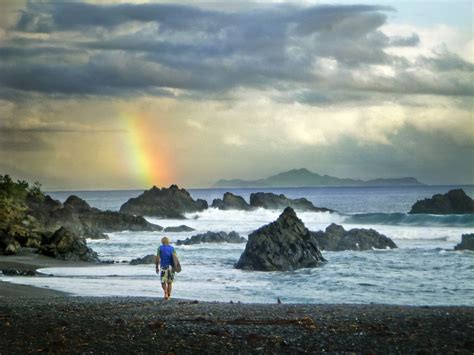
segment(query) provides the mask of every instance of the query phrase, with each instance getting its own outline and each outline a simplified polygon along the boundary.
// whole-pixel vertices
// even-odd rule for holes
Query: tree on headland
[[[18,180],[15,183],[9,175],[0,175],[0,244],[5,244],[12,238],[26,238],[32,234],[32,230],[37,225],[28,219],[28,210],[27,199],[32,199],[36,201],[43,201],[45,197],[41,189],[41,185],[37,182],[30,186],[25,180]]]

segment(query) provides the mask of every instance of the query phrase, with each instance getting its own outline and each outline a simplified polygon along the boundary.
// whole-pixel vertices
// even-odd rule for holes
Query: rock
[[[474,233],[470,234],[463,234],[462,237],[461,243],[457,244],[454,248],[454,250],[469,250],[474,251]]]
[[[65,227],[62,227],[54,232],[50,238],[46,238],[43,245],[39,248],[38,252],[42,254],[60,259],[74,261],[79,261],[97,262],[98,258],[97,254],[92,249],[88,247],[85,239],[81,238]]]
[[[64,203],[64,208],[67,208],[77,213],[84,213],[89,212],[93,209],[92,208],[86,201],[74,195],[70,195]]]
[[[396,244],[389,238],[372,229],[353,229],[346,231],[341,225],[333,224],[327,227],[325,232],[320,231],[316,232],[311,232],[321,250],[332,251],[354,250],[355,251],[378,249],[389,249],[397,248]]]
[[[245,201],[243,197],[235,195],[229,192],[226,192],[223,197],[223,199],[214,199],[212,203],[211,207],[216,208],[223,210],[243,210],[247,211],[253,208]]]
[[[309,267],[316,267],[325,261],[321,254],[315,239],[299,218],[291,207],[287,207],[277,220],[258,229],[249,235],[248,241],[245,249],[236,265],[237,269],[267,271],[283,271]]]
[[[12,238],[9,241],[5,242],[5,245],[3,249],[3,253],[6,255],[16,255],[20,253],[21,251],[21,246],[19,242]]]
[[[429,198],[417,201],[412,207],[409,213],[412,214],[474,214],[474,201],[461,189],[454,189],[444,194],[436,194]]]
[[[156,260],[156,255],[150,254],[140,258],[134,259],[130,261],[130,265],[151,264],[155,264]]]
[[[89,213],[81,215],[80,219],[83,224],[96,229],[102,233],[106,233],[126,230],[131,231],[162,231],[164,227],[150,223],[142,216],[137,216],[111,211],[102,211],[94,213]]]
[[[134,215],[153,216],[164,218],[176,218],[183,219],[185,213],[196,212],[209,208],[207,202],[199,199],[195,201],[186,189],[179,189],[177,185],[172,185],[168,188],[161,188],[154,187],[146,191],[136,198],[132,198],[122,205],[120,209],[120,212]]]
[[[76,196],[72,195],[62,205],[49,198],[46,207],[36,202],[29,204],[30,209],[29,212],[35,216],[44,226],[47,230],[53,232],[62,226],[66,227],[74,233],[85,238],[96,239],[109,239],[104,233],[114,232],[127,230],[132,231],[162,231],[162,227],[148,222],[141,216],[135,216],[113,211],[101,211],[98,209],[90,207],[88,203]]]
[[[267,209],[274,209],[279,210],[287,207],[291,207],[296,210],[302,211],[325,212],[333,212],[335,211],[325,208],[320,208],[316,207],[308,200],[306,198],[292,199],[287,198],[286,196],[282,194],[278,195],[271,193],[258,192],[250,194],[250,206],[254,208],[258,208],[259,207]]]
[[[179,245],[189,245],[205,243],[245,243],[246,239],[242,237],[237,233],[233,231],[227,234],[228,233],[222,232],[208,232],[201,234],[195,235],[182,241],[178,240],[176,244]]]
[[[186,232],[195,231],[195,229],[185,225],[182,225],[178,226],[172,226],[164,228],[164,232]]]

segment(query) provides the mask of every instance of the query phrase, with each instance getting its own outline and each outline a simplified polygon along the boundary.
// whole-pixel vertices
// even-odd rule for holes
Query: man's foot
[[[170,299],[171,298],[171,294],[170,293],[167,295],[167,299]]]

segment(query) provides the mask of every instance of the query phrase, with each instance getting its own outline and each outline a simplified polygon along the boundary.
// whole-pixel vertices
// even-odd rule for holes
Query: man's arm
[[[160,251],[158,247],[157,255],[155,259],[156,269],[157,274],[159,272],[160,264]]]

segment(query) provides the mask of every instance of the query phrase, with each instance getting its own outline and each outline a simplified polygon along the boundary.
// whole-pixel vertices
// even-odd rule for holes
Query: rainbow
[[[173,181],[170,169],[169,159],[166,159],[166,155],[163,148],[167,148],[166,142],[160,138],[161,134],[160,130],[156,126],[157,122],[151,115],[142,113],[127,114],[123,115],[123,120],[125,127],[127,138],[126,156],[128,157],[128,168],[136,180],[144,187],[148,188],[152,186],[165,186]]]

